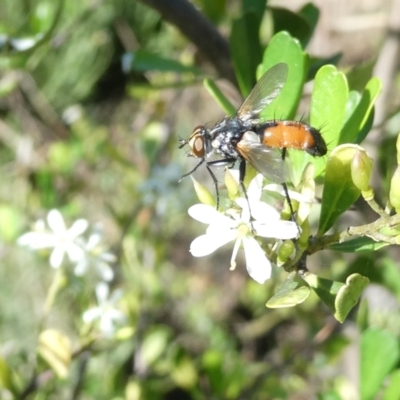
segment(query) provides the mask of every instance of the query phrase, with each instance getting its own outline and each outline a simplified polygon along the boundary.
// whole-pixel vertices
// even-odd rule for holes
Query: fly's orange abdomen
[[[326,144],[321,135],[320,131],[304,123],[296,121],[277,121],[268,121],[261,125],[257,130],[262,142],[265,146],[277,148],[285,148],[303,150],[314,156],[322,156],[326,154],[327,150]]]

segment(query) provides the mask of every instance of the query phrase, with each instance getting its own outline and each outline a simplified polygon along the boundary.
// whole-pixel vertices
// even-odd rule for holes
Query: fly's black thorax
[[[236,149],[236,145],[241,139],[243,135],[247,130],[251,129],[251,125],[247,122],[241,120],[238,118],[235,117],[231,118],[226,118],[221,121],[211,128],[209,132],[211,140],[212,147],[216,153],[224,157],[235,158],[240,158],[240,155]]]

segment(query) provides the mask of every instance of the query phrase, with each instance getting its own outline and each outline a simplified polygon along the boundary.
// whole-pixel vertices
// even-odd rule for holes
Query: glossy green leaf
[[[306,19],[300,14],[295,13],[290,10],[286,8],[274,7],[270,7],[269,10],[271,11],[273,20],[274,28],[274,32],[279,32],[286,31],[292,36],[298,39],[302,43],[303,47],[307,44],[311,36],[312,32],[312,28]]]
[[[360,384],[361,398],[364,400],[374,399],[381,387],[385,378],[398,362],[400,358],[400,352],[398,340],[396,336],[390,332],[374,328],[363,331],[360,344]]]
[[[314,32],[318,22],[320,13],[318,8],[312,3],[307,3],[300,9],[299,14],[307,21],[309,28],[310,32],[310,36],[309,37],[305,43],[303,42],[305,46]]]
[[[358,274],[351,274],[346,280],[346,284],[341,287],[340,288],[335,299],[335,311],[334,316],[339,322],[343,323],[351,310],[357,303],[362,292],[368,284],[369,282],[368,278],[365,277]]]
[[[319,128],[323,128],[324,137],[330,148],[338,145],[339,137],[344,121],[346,110],[347,101],[349,93],[346,77],[343,73],[337,70],[335,66],[327,65],[321,68],[316,75],[311,100],[311,107],[310,122],[313,127]]]
[[[304,53],[298,40],[293,38],[288,32],[280,32],[273,37],[264,53],[262,63],[257,70],[257,77],[259,78],[269,69],[278,63],[283,62],[287,64],[289,69],[288,78],[280,94],[266,109],[262,114],[267,120],[278,119],[292,119],[295,117],[298,105],[302,95],[303,87],[308,68],[308,55]]]
[[[376,251],[384,247],[385,247],[389,244],[381,242],[377,242],[372,239],[368,237],[356,237],[358,238],[351,239],[341,243],[337,243],[329,245],[329,249],[344,252],[350,253],[365,252],[369,252]]]
[[[305,301],[308,297],[310,293],[310,289],[308,285],[303,281],[294,281],[295,274],[290,274],[286,280],[280,285],[277,291],[272,298],[269,299],[266,305],[269,308],[278,308],[293,307]]]
[[[309,273],[305,277],[305,279],[321,300],[331,309],[334,314],[334,316],[339,322],[343,322],[351,310],[357,303],[362,292],[367,285],[369,281],[367,278],[356,273],[351,275],[346,279],[346,283],[339,282],[321,278],[313,274]]]
[[[400,383],[400,369],[397,369],[391,373],[386,382],[384,390],[382,394],[382,400],[398,400],[400,396],[399,381]]]
[[[310,59],[310,63],[309,72],[307,77],[307,81],[315,79],[316,73],[317,75],[318,70],[324,66],[332,64],[333,65],[337,65],[340,60],[342,56],[342,53],[337,53],[325,58],[320,58],[311,56]]]
[[[195,73],[199,73],[198,69],[194,67],[185,65],[173,59],[166,58],[154,53],[152,53],[146,50],[140,49],[134,52],[125,53],[123,57],[123,67],[125,71],[133,70],[143,72],[154,70],[161,71],[168,71],[181,73],[186,72]]]
[[[351,176],[351,172],[350,165],[355,153],[360,147],[356,145],[341,145],[333,150],[329,156],[326,166],[325,182],[323,194],[318,235],[322,235],[331,228],[339,216],[349,208],[357,199],[360,195],[360,192],[353,183]]]
[[[231,30],[230,41],[230,47],[233,64],[241,93],[245,97],[249,94],[256,82],[256,78],[255,71],[262,58],[262,53],[259,36],[259,18],[257,14],[253,12],[247,12],[233,22]]]
[[[40,333],[39,340],[38,351],[43,360],[45,360],[59,378],[65,379],[68,375],[69,368],[71,360],[72,348],[69,338],[57,330],[49,329]]]
[[[360,143],[365,137],[365,132],[364,136],[360,137],[360,132],[362,132],[368,120],[373,108],[373,106],[382,88],[381,81],[377,78],[372,78],[366,86],[361,96],[353,95],[348,97],[351,104],[352,112],[342,129],[339,140],[339,143]]]
[[[344,286],[344,283],[330,280],[322,278],[316,275],[308,272],[304,278],[305,280],[315,292],[322,301],[330,308],[332,312],[335,312],[335,299],[338,292],[341,287]]]
[[[204,79],[203,83],[205,87],[211,95],[221,107],[227,115],[232,116],[236,114],[237,109],[232,104],[225,96],[218,87],[213,80],[212,80],[208,78]]]

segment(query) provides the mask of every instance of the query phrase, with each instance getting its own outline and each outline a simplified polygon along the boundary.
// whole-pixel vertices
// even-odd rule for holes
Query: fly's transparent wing
[[[242,120],[248,120],[254,118],[279,95],[287,79],[288,73],[288,66],[284,63],[279,63],[267,70],[257,83],[249,95],[238,110],[237,115]]]
[[[243,158],[245,158],[254,168],[268,179],[276,183],[282,183],[288,181],[288,173],[285,161],[282,157],[281,151],[279,149],[268,147],[263,144],[256,138],[256,134],[252,132],[246,132],[241,140],[237,144],[237,149]]]

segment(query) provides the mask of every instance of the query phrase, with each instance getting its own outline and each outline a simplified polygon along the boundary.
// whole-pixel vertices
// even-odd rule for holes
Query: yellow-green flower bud
[[[294,253],[295,249],[295,246],[292,240],[287,240],[283,242],[279,248],[278,253],[278,263],[281,264],[285,263]]]
[[[307,247],[308,243],[308,240],[310,236],[310,231],[311,233],[309,221],[307,218],[301,225],[301,232],[300,236],[298,240],[298,244],[300,248],[304,248]]]
[[[389,197],[390,204],[395,208],[396,212],[396,213],[400,214],[400,165],[399,165],[393,175],[390,188]]]
[[[191,178],[193,182],[195,191],[198,198],[201,203],[209,205],[214,206],[216,205],[215,201],[211,193],[206,187],[202,185],[191,176]]]
[[[239,191],[240,189],[239,184],[234,178],[232,174],[228,168],[225,173],[224,181],[227,188],[228,194],[230,199],[233,200],[239,196]]]
[[[373,164],[372,160],[364,150],[357,150],[352,160],[351,165],[351,174],[352,180],[354,184],[359,190],[363,192],[367,192],[371,190],[369,183],[372,171]]]

